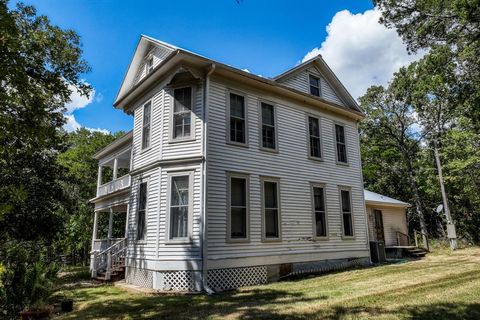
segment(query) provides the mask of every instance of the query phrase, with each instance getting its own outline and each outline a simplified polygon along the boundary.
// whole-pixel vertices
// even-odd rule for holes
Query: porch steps
[[[408,248],[407,247],[406,252],[410,257],[417,258],[424,258],[427,253],[428,252],[424,249],[418,247],[414,247],[412,248]]]
[[[103,271],[97,272],[97,277],[94,277],[94,280],[104,283],[115,282],[125,279],[125,257],[119,257],[119,259],[117,265],[113,266],[112,265],[111,275],[109,280],[106,279],[106,270],[101,270]]]

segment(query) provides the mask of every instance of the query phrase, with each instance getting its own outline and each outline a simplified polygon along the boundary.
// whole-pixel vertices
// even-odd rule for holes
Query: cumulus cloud
[[[90,131],[101,132],[108,135],[109,131],[108,130],[99,128],[91,128],[82,126],[75,118],[74,114],[73,114],[75,110],[81,109],[92,103],[93,101],[97,102],[101,102],[103,99],[103,95],[100,93],[96,94],[95,90],[93,89],[88,97],[80,94],[75,86],[69,84],[69,88],[72,92],[70,96],[71,101],[65,105],[66,110],[65,113],[66,122],[63,127],[66,131],[70,132],[75,131],[83,127]]]
[[[304,56],[302,63],[320,54],[353,96],[357,98],[364,94],[370,85],[386,85],[393,75],[400,67],[420,58],[424,54],[409,55],[405,46],[395,30],[386,28],[378,22],[381,15],[380,11],[375,8],[358,14],[353,14],[347,10],[337,12],[327,27],[327,36],[324,42],[318,47],[313,49]]]

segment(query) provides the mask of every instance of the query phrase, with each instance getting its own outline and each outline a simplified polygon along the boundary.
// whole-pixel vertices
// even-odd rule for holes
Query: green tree
[[[64,123],[64,105],[70,101],[71,88],[76,87],[82,94],[88,94],[91,88],[80,80],[80,75],[89,70],[87,63],[81,59],[80,39],[74,31],[61,29],[51,25],[47,17],[37,16],[34,8],[20,4],[10,11],[5,0],[0,0],[0,137],[0,241],[7,239],[37,240],[42,239],[49,241],[61,228],[61,220],[56,214],[56,204],[64,198],[57,181],[61,173],[55,159],[63,148],[64,134],[58,130]]]
[[[427,55],[444,55],[450,59],[452,64],[455,68],[454,76],[459,89],[456,93],[456,100],[455,107],[460,109],[472,120],[472,124],[476,130],[480,130],[480,87],[480,24],[480,1],[475,0],[374,0],[375,5],[383,12],[380,22],[391,28],[395,28],[407,45],[408,49],[413,52],[424,49],[428,51]],[[451,72],[446,67],[445,72]]]
[[[98,163],[93,157],[96,152],[104,147],[124,133],[119,131],[115,135],[98,132],[93,132],[86,129],[80,129],[76,131],[68,134],[67,150],[58,156],[58,162],[65,172],[62,179],[62,187],[65,193],[68,194],[68,200],[65,205],[60,208],[61,213],[65,220],[65,231],[58,244],[62,252],[80,256],[85,263],[89,257],[88,253],[90,250],[93,222],[93,205],[89,203],[90,199],[94,198],[96,194]]]

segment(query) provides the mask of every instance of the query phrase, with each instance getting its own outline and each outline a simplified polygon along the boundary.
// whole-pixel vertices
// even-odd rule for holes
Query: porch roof
[[[368,204],[384,205],[388,206],[405,207],[409,207],[410,205],[409,203],[403,202],[399,200],[386,196],[364,189],[364,194],[365,202],[368,206]]]

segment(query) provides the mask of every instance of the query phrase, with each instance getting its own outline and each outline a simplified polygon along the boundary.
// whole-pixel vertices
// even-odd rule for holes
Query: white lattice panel
[[[126,277],[126,283],[132,284],[138,286],[148,288],[152,288],[153,286],[153,273],[151,270],[132,268],[127,268]]]
[[[209,287],[215,291],[219,291],[233,289],[238,288],[243,286],[247,286],[267,283],[267,266],[258,266],[256,267],[233,268],[223,269],[218,269],[208,270],[207,281]]]
[[[182,271],[177,271],[159,272],[158,276],[161,277],[162,286],[161,290],[170,291],[181,291],[186,292],[197,291],[200,289],[196,285],[195,276],[195,272],[191,271],[186,271],[180,270]]]

